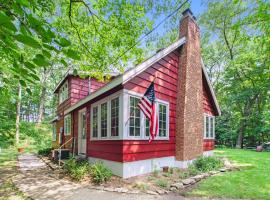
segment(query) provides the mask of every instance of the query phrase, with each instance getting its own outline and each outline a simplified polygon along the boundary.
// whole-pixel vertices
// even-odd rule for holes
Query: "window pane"
[[[82,123],[81,121],[82,125],[82,138],[85,139],[86,137],[86,116],[85,112],[83,113],[82,114]]]
[[[107,137],[107,102],[102,104],[101,105],[101,137]]]
[[[129,135],[132,136],[140,136],[140,110],[138,106],[137,106],[140,100],[139,98],[131,97],[130,97],[129,114],[130,114],[129,121]]]
[[[149,131],[149,120],[147,117],[145,120],[145,134],[148,138],[150,134]]]
[[[205,127],[206,125],[205,129],[206,127],[206,138],[209,138],[209,118],[207,115],[205,119],[206,119]]]
[[[119,127],[118,129],[119,125],[119,97],[116,98],[112,100],[111,101],[111,136],[118,136],[119,134]]]
[[[98,137],[98,107],[94,107],[93,110],[93,114],[92,127],[93,125],[92,130],[92,137]]]
[[[159,104],[159,137],[166,137],[167,135],[167,122],[168,124],[167,119],[167,106],[163,104]]]
[[[209,118],[211,119],[210,128],[211,126],[210,137],[213,138],[214,136],[214,118],[213,117]]]

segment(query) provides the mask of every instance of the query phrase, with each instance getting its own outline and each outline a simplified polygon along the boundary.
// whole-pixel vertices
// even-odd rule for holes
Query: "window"
[[[167,137],[167,106],[164,104],[159,103],[158,106],[159,104],[159,131],[158,136],[161,137]]]
[[[101,105],[101,137],[107,137],[107,102],[102,104]]]
[[[68,116],[67,114],[64,118],[64,135],[70,135],[71,131],[71,115],[69,114]]]
[[[91,125],[92,129],[91,132],[92,138],[98,139],[117,138],[119,135],[120,130],[119,132],[120,124],[119,126],[120,108],[120,99],[119,95],[118,97],[113,96],[113,98],[111,97],[106,97],[107,101],[104,102],[104,99],[99,102],[95,103],[93,106],[91,116],[92,116]]]
[[[111,101],[111,136],[119,136],[119,97],[116,98],[112,100]]]
[[[52,141],[56,141],[56,123],[53,123],[52,128],[53,129],[52,132]]]
[[[130,96],[129,113],[130,114],[129,119],[129,136],[133,136],[137,137],[140,136],[140,119],[141,115],[140,114],[140,110],[138,106],[137,106],[140,100],[139,98],[134,97]]]
[[[66,100],[68,97],[68,82],[65,82],[61,88],[59,90],[59,104]]]
[[[205,114],[204,117],[204,138],[207,139],[214,139],[215,137],[215,120],[214,116],[212,116]]]
[[[82,112],[81,115],[81,135],[82,139],[85,139],[86,137],[86,112]]]
[[[97,106],[93,108],[92,119],[92,136],[93,138],[97,138],[98,136],[98,106]]]
[[[150,136],[150,129],[149,128],[150,124],[149,119],[145,117],[145,136],[148,137]]]

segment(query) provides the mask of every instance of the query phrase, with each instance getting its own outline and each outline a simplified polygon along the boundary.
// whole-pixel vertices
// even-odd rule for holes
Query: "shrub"
[[[200,171],[197,169],[195,165],[192,164],[188,166],[187,172],[189,176],[193,176],[197,175]]]
[[[140,182],[136,182],[134,186],[133,187],[142,191],[147,191],[149,189],[149,185],[145,184],[147,183]]]
[[[64,170],[74,179],[78,181],[82,179],[88,174],[89,168],[89,163],[87,161],[83,161],[77,162],[74,158],[70,158],[72,159],[67,160],[64,165]]]
[[[162,179],[159,179],[154,183],[161,188],[167,188],[168,186],[168,182],[166,180]]]
[[[196,160],[193,162],[195,163],[193,163],[196,168],[200,171],[205,172],[217,169],[223,166],[223,162],[219,159],[215,157],[210,156],[208,157],[200,157]]]
[[[91,166],[90,169],[90,175],[92,179],[95,184],[99,184],[105,182],[107,182],[112,177],[112,173],[110,169],[109,169],[101,162],[97,162]]]
[[[46,148],[38,150],[38,154],[40,155],[47,156],[51,153],[52,148]]]

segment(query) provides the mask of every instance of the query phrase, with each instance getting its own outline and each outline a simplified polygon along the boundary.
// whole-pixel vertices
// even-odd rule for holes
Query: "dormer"
[[[88,76],[81,77],[77,75],[74,75],[73,72],[67,72],[66,74],[58,84],[55,89],[54,92],[58,97],[58,106],[57,110],[64,110],[73,105],[90,94],[94,92],[98,89],[104,86],[108,81],[100,81],[95,78]],[[112,79],[116,76],[111,74],[110,74],[111,79]]]

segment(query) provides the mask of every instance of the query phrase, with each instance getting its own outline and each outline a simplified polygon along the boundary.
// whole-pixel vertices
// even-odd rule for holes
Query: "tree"
[[[221,137],[234,139],[237,146],[243,148],[244,145],[254,145],[263,141],[260,137],[262,128],[265,132],[266,122],[263,118],[262,114],[269,103],[269,77],[269,29],[267,25],[270,19],[266,12],[269,8],[269,2],[265,1],[256,1],[258,2],[248,1],[244,2],[240,1],[231,1],[229,0],[219,1],[212,0],[207,2],[207,11],[201,16],[200,21],[204,31],[203,36],[206,41],[202,43],[203,47],[203,55],[206,63],[212,73],[214,80],[219,81],[215,86],[222,109],[226,113],[218,122],[217,130],[225,130],[221,128],[226,126],[228,131],[222,134],[234,136],[232,137]],[[217,51],[212,51],[213,46]],[[217,63],[216,58],[220,58]],[[269,138],[269,134],[264,139]]]

